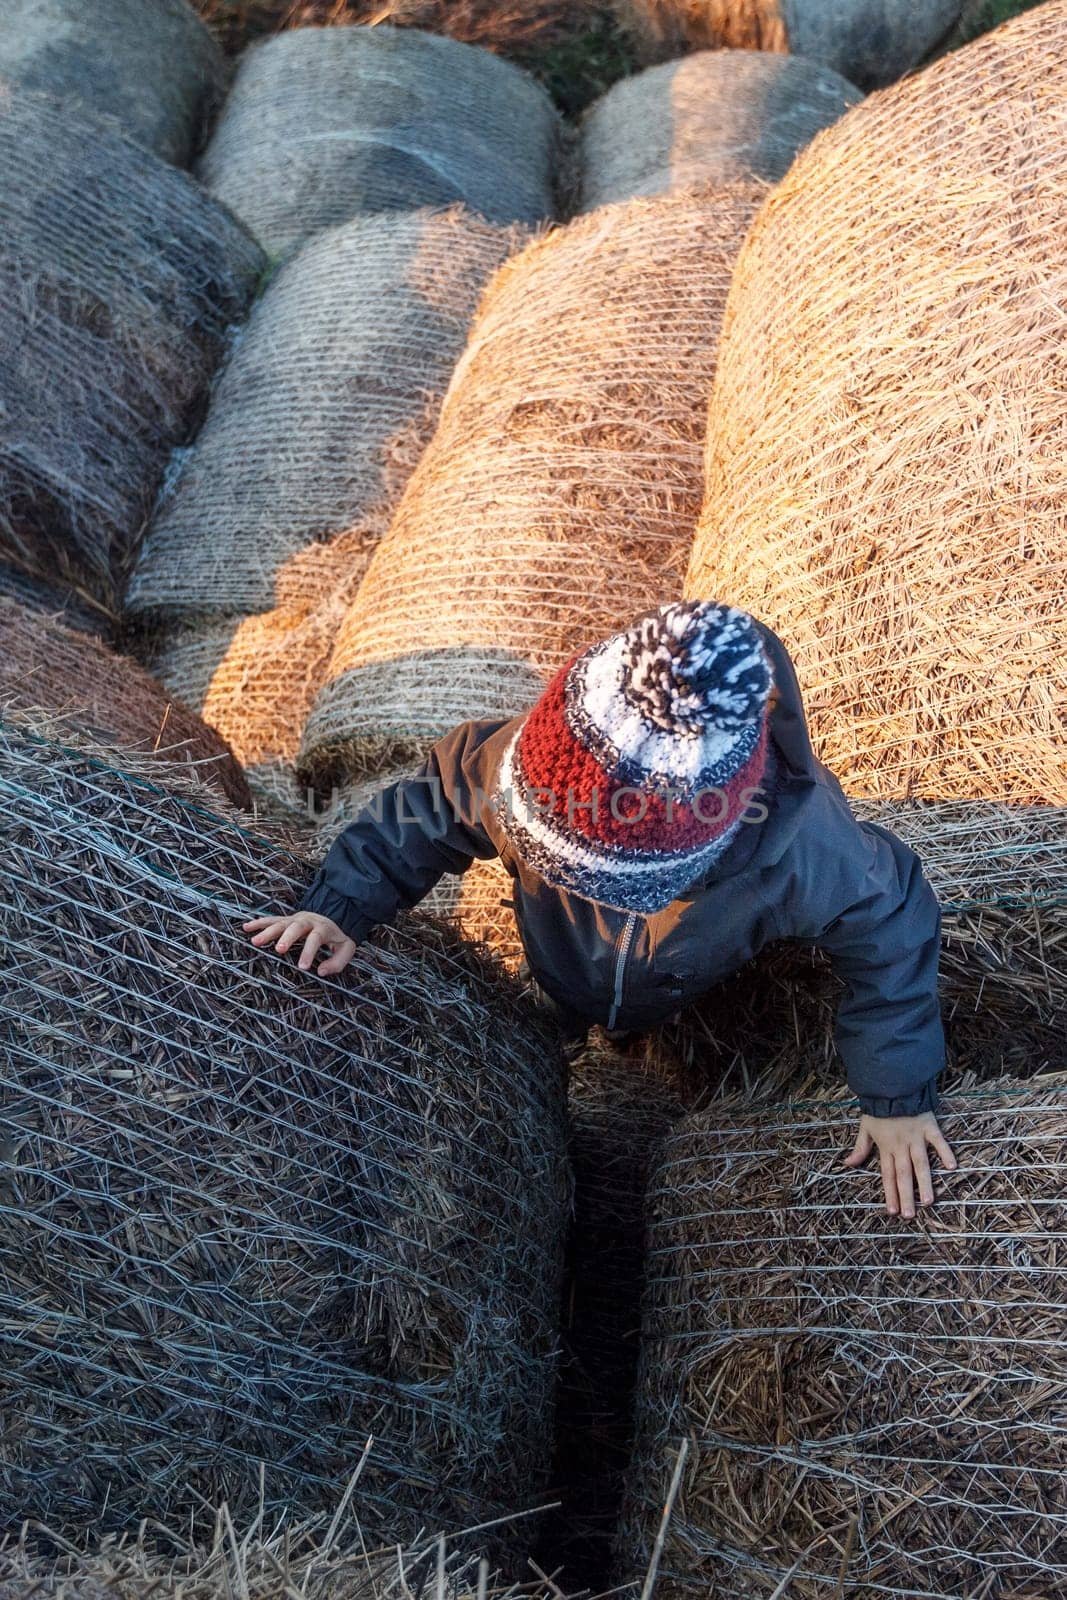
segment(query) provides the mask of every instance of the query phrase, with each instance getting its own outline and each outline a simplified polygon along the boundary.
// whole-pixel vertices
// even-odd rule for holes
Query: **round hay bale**
[[[114,653],[98,640],[67,627],[57,618],[32,611],[12,600],[0,598],[0,703],[5,715],[14,711],[38,717],[48,724],[91,739],[113,750],[152,758],[154,764],[177,764],[233,804],[246,807],[252,804],[248,786],[228,744],[184,705],[167,694],[161,684],[130,659]]]
[[[852,796],[983,801],[1017,805],[1067,805],[1067,767],[1061,711],[1067,697],[1067,634],[1061,588],[1067,543],[1062,464],[1067,447],[1067,342],[1067,216],[1061,184],[1067,157],[1067,5],[1051,0],[901,84],[872,97],[815,140],[768,199],[739,257],[727,312],[709,419],[706,498],[686,585],[688,595],[716,594],[752,610],[782,636],[796,661],[818,750]]]
[[[568,1202],[561,1086],[552,1038],[511,985],[432,919],[413,919],[363,945],[341,980],[323,980],[251,945],[239,926],[247,914],[299,904],[311,871],[302,859],[205,808],[201,787],[160,789],[148,767],[121,774],[91,753],[57,747],[7,723],[0,728],[6,967],[0,998],[0,1286],[4,1447],[0,1460],[0,1522],[109,1530],[162,1516],[203,1528],[206,1505],[224,1498],[234,1519],[335,1509],[369,1438],[375,1440],[358,1485],[367,1541],[401,1542],[427,1525],[453,1531],[534,1505],[548,1466],[562,1237]]]
[[[652,1546],[682,1439],[690,1444],[663,1554],[657,1593],[665,1600],[696,1593],[823,1600],[833,1595],[1048,1595],[1063,1587],[1067,1518],[1062,1492],[1067,1431],[1062,1402],[1065,1384],[1062,1170],[1067,1163],[1067,1080],[1051,1077],[1039,1083],[953,1097],[940,1119],[960,1169],[937,1177],[938,1203],[909,1224],[884,1215],[878,1169],[848,1172],[840,1164],[854,1133],[855,1114],[833,1103],[698,1117],[667,1140],[653,1183],[638,1413],[640,1431],[622,1543],[630,1566],[641,1568]]]
[[[58,618],[67,627],[95,636],[108,638],[113,630],[115,619],[87,595],[61,583],[51,584],[40,578],[32,576],[11,562],[0,560],[0,597],[17,602],[31,611]]]
[[[455,724],[469,717],[510,717],[533,703],[547,676],[580,647],[625,625],[641,610],[678,591],[699,505],[706,402],[731,264],[764,189],[750,182],[699,195],[665,196],[603,209],[535,242],[503,268],[486,291],[468,346],[447,392],[437,432],[414,474],[338,637],[327,684],[308,722],[303,753],[307,769],[326,785],[419,754]]]
[[[552,182],[559,120],[544,90],[517,68],[483,51],[416,30],[356,28],[301,28],[252,47],[243,58],[218,126],[197,170],[205,184],[245,220],[273,257],[285,255],[314,233],[344,223],[360,213],[403,211],[462,202],[491,221],[536,223],[554,212]]]
[[[0,379],[0,552],[50,582],[59,574],[79,582],[112,609],[172,448],[185,437],[222,351],[229,326],[244,314],[266,262],[245,230],[196,183],[98,121],[55,99],[14,90],[0,96],[0,182],[4,194],[5,228],[0,260],[0,348],[8,353]]]
[[[172,474],[153,519],[126,597],[129,612],[168,618],[270,611],[284,602],[287,564],[299,551],[392,509],[433,429],[439,405],[485,282],[521,241],[521,231],[488,224],[457,207],[452,210],[361,218],[317,238],[280,270],[258,302],[217,384],[201,432]]]
[[[892,83],[920,64],[952,29],[962,11],[962,0],[617,0],[618,9],[645,60],[658,60],[687,50],[729,47],[765,51],[787,51],[833,69],[866,91]]]
[[[167,161],[186,166],[198,151],[224,93],[227,71],[220,47],[186,0],[94,0],[88,7],[84,0],[6,0],[0,39],[0,76],[25,88],[47,93],[65,104],[78,104],[91,112],[113,117],[129,137]]]
[[[739,179],[760,178],[773,183],[782,178],[796,155],[820,130],[835,121],[863,95],[838,74],[809,60],[745,50],[721,50],[704,52],[656,66],[614,85],[587,113],[581,125],[579,156],[580,207],[585,212],[607,203],[683,189],[704,182],[729,183]]]

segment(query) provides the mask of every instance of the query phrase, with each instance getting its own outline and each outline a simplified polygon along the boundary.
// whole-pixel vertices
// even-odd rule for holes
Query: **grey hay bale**
[[[324,786],[416,757],[456,723],[470,717],[508,717],[525,709],[575,650],[630,622],[641,610],[678,590],[699,504],[706,401],[732,262],[765,186],[752,183],[606,208],[537,240],[503,267],[487,289],[465,353],[453,377],[435,433],[374,556],[335,645],[328,681],[306,726],[304,769]]]
[[[622,22],[631,30],[644,60],[660,60],[688,49],[744,48],[764,52],[789,52],[832,69],[865,90],[887,85],[919,65],[952,30],[962,10],[962,0],[615,0]]]
[[[545,92],[521,70],[481,50],[411,28],[301,28],[252,47],[243,57],[220,122],[198,168],[203,181],[246,221],[273,257],[287,254],[312,234],[367,212],[398,211],[463,202],[493,223],[537,222],[551,215],[558,117]]]
[[[548,1463],[562,1231],[567,1204],[561,1086],[552,1038],[507,983],[431,919],[413,919],[363,945],[341,981],[325,981],[250,945],[239,924],[249,913],[298,905],[311,871],[298,856],[207,809],[200,786],[160,788],[147,767],[123,774],[91,753],[55,747],[8,723],[1,728],[7,971],[0,997],[4,1226],[0,1240],[3,1443],[0,1449],[0,1520],[11,1526],[31,1517],[58,1531],[134,1527],[144,1518],[184,1518],[202,1529],[205,1505],[224,1498],[235,1520],[335,1508],[369,1437],[376,1441],[360,1475],[360,1516],[370,1541],[403,1542],[428,1524],[448,1532],[535,1506]]]
[[[111,635],[116,618],[87,595],[62,583],[54,584],[30,575],[11,562],[0,560],[0,597],[17,602],[29,610],[61,620],[64,625],[77,631],[104,638]]]
[[[180,166],[188,165],[202,144],[225,87],[227,69],[219,45],[185,0],[3,0],[0,34],[0,76],[31,90],[45,91],[59,101],[112,117],[129,137],[161,157]]]
[[[112,126],[45,96],[9,88],[0,92],[0,184],[3,194],[4,232],[0,258],[0,347],[5,357],[0,378],[0,553],[50,582],[58,575],[84,587],[112,610],[173,445],[183,440],[223,349],[229,326],[243,315],[265,264],[263,254],[236,220],[193,181],[115,132]]]
[[[439,405],[486,280],[524,238],[519,229],[494,226],[460,208],[363,217],[317,237],[282,267],[256,305],[214,389],[206,419],[195,442],[176,464],[153,518],[126,596],[129,612],[167,619],[268,612],[281,604],[288,588],[287,563],[315,541],[325,541],[391,511],[433,429]]]
[[[134,662],[109,650],[102,642],[63,625],[59,619],[31,611],[13,600],[0,599],[0,708],[43,719],[51,728],[94,739],[115,752],[152,760],[161,776],[168,764],[193,774],[219,797],[244,808],[251,804],[248,786],[227,743]]]
[[[838,74],[812,61],[748,50],[721,50],[696,53],[682,60],[661,64],[617,83],[588,110],[581,126],[579,159],[580,210],[587,211],[606,203],[686,188],[707,180],[722,183],[753,177],[775,182],[782,178],[797,153],[820,131],[862,98],[862,94]]]
[[[1067,1162],[1067,1080],[1054,1078],[951,1097],[940,1118],[960,1168],[937,1176],[938,1203],[909,1224],[884,1215],[878,1169],[847,1172],[840,1165],[854,1134],[855,1112],[838,1104],[722,1109],[684,1125],[666,1141],[653,1183],[639,1397],[639,1437],[621,1546],[626,1565],[640,1569],[652,1547],[682,1440],[690,1444],[662,1558],[657,1594],[668,1600],[692,1594],[831,1600],[832,1596],[1042,1596],[1062,1593],[1067,1576],[1067,1513],[1063,1493],[1066,1440],[1062,1239],[1067,1220],[1060,1177]]]

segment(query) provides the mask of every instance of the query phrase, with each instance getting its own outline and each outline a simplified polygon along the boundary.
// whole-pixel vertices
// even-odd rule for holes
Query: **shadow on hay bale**
[[[534,702],[545,678],[573,653],[679,588],[699,505],[706,400],[732,262],[764,187],[743,183],[700,195],[668,196],[600,210],[528,246],[492,280],[445,400],[436,434],[415,472],[338,637],[327,683],[306,726],[303,761],[316,782],[325,786],[420,756],[434,739],[468,717],[509,717]]]
[[[219,124],[197,170],[205,184],[243,218],[273,257],[286,255],[311,235],[367,212],[393,212],[462,202],[494,223],[538,222],[554,213],[553,174],[559,129],[557,116],[546,93],[519,69],[486,53],[428,33],[388,28],[304,28],[254,46],[244,55]]]
[[[921,63],[954,27],[962,8],[962,0],[616,0],[616,9],[647,61],[679,54],[683,49],[734,48],[791,53],[831,68],[867,91],[891,83]]]
[[[1060,1176],[1067,1162],[1067,1080],[1059,1077],[952,1098],[940,1119],[961,1166],[938,1177],[939,1202],[910,1225],[884,1215],[877,1170],[847,1173],[839,1164],[854,1132],[854,1113],[835,1104],[726,1110],[692,1121],[667,1140],[653,1183],[639,1398],[639,1438],[621,1547],[627,1570],[643,1563],[651,1547],[681,1440],[690,1439],[689,1454],[663,1557],[658,1593],[665,1600],[693,1593],[827,1600],[834,1595],[1045,1596],[1062,1589],[1067,1522],[1063,1494],[1064,1294],[1060,1244],[1065,1223]]]
[[[0,270],[0,346],[9,353],[0,381],[4,423],[0,436],[0,552],[49,582],[62,574],[112,608],[173,446],[184,438],[220,356],[229,327],[245,311],[264,265],[262,253],[231,215],[196,184],[99,121],[48,97],[13,90],[0,95],[0,181],[4,191],[5,235]]]
[[[377,1442],[361,1478],[361,1515],[372,1539],[408,1539],[428,1520],[447,1531],[531,1507],[545,1478],[551,1429],[561,1244],[567,1203],[562,1099],[554,1042],[531,1008],[471,950],[427,918],[364,945],[341,982],[325,981],[251,947],[239,924],[248,913],[298,904],[310,870],[287,851],[206,810],[201,787],[161,790],[147,767],[128,774],[5,724],[2,751],[7,968],[0,1006],[3,1052],[0,1284],[4,1440],[0,1453],[0,1520],[118,1528],[152,1517],[196,1517],[205,1500],[224,1497],[235,1518],[256,1515],[266,1462],[265,1515],[335,1504],[368,1436]]]
[[[83,105],[89,112],[113,117],[130,138],[169,162],[187,166],[199,149],[224,93],[227,72],[218,44],[185,0],[77,0],[6,0],[0,37],[0,77],[29,90],[44,91],[63,103]]]
[[[1067,157],[1067,5],[1050,1],[854,109],[803,153],[760,212],[739,258],[727,309],[709,419],[706,499],[685,588],[691,596],[717,595],[748,607],[779,633],[797,660],[817,748],[852,797],[1067,805],[1067,766],[1060,710],[1067,696],[1062,574],[1067,541],[1061,464],[1067,444],[1067,414],[1058,396],[1066,382],[1067,224],[1061,180]]]
[[[157,681],[130,659],[114,653],[98,640],[67,627],[58,619],[31,611],[13,600],[0,599],[0,706],[6,716],[12,712],[38,717],[60,735],[65,731],[76,737],[89,737],[110,750],[151,762],[159,781],[165,781],[165,767],[177,767],[240,808],[252,804],[248,786],[228,744],[184,705],[172,699]]]
[[[173,471],[148,533],[128,594],[129,611],[154,618],[266,612],[283,602],[286,562],[314,541],[325,541],[392,508],[432,431],[443,394],[486,281],[523,240],[522,230],[491,225],[457,207],[452,210],[359,218],[314,240],[280,270],[258,302],[213,392],[207,417],[194,444]]]
[[[55,584],[30,575],[13,563],[0,559],[0,598],[13,601],[33,612],[56,618],[66,626],[79,632],[106,639],[112,635],[116,619],[83,591],[72,588],[61,581]]]
[[[782,178],[797,153],[820,131],[862,98],[860,92],[836,73],[811,61],[744,50],[717,50],[656,66],[618,83],[590,108],[582,122],[578,160],[581,211],[588,211],[606,203],[684,189],[705,182],[725,183],[754,178],[775,182]]]

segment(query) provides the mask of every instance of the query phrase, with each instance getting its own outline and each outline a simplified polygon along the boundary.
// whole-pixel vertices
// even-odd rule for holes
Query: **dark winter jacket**
[[[306,908],[328,916],[356,941],[422,899],[445,873],[461,873],[473,859],[500,856],[512,880],[516,917],[532,974],[552,999],[592,1021],[623,1029],[647,1027],[681,1009],[742,965],[771,940],[799,941],[826,949],[847,988],[837,1018],[836,1039],[850,1086],[867,1112],[884,1117],[936,1109],[936,1079],[943,1065],[944,1045],[937,996],[940,914],[916,854],[885,829],[855,820],[837,781],[813,755],[793,665],[777,636],[761,629],[774,666],[777,697],[770,721],[774,775],[766,795],[767,819],[744,824],[711,872],[665,910],[647,917],[611,909],[549,886],[514,855],[496,818],[492,798],[498,763],[517,723],[470,722],[438,742],[418,776],[389,787],[337,838],[305,901]]]

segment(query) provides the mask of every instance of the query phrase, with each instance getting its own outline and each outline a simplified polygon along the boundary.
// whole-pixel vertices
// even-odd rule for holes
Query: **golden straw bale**
[[[728,306],[709,419],[706,499],[685,588],[690,596],[716,595],[750,608],[781,635],[795,656],[818,749],[851,795],[1049,805],[1067,804],[1063,707],[1067,698],[1067,634],[1062,596],[1066,542],[1067,346],[1063,332],[1067,287],[1067,4],[1050,0],[894,88],[875,95],[813,141],[763,207],[739,259]]]
[[[782,178],[799,150],[863,96],[840,75],[811,61],[747,50],[716,50],[659,65],[617,83],[590,108],[582,122],[578,160],[581,211],[611,202],[687,188],[703,182],[725,183],[753,176],[774,182]]]
[[[683,1440],[688,1452],[662,1558],[658,1595],[664,1600],[690,1595],[829,1600],[831,1596],[1016,1597],[1033,1600],[1063,1592],[1067,1511],[1063,1496],[1067,1368],[1062,1331],[1067,1308],[1061,1246],[1067,1221],[1062,1174],[1067,1166],[1067,1079],[1054,1077],[952,1096],[940,1118],[960,1168],[937,1176],[938,1203],[911,1223],[885,1215],[878,1167],[848,1172],[840,1164],[855,1131],[855,1113],[839,1103],[717,1110],[683,1125],[666,1141],[652,1182],[636,1448],[622,1543],[628,1571],[647,1560]]]
[[[0,707],[5,715],[15,711],[38,718],[54,731],[90,736],[109,749],[152,759],[159,764],[176,764],[237,806],[252,804],[248,786],[228,743],[131,659],[115,654],[103,642],[48,615],[30,610],[12,599],[0,598]]]
[[[465,717],[510,717],[533,703],[545,681],[573,652],[624,625],[644,608],[678,592],[699,505],[706,403],[731,265],[765,187],[754,182],[605,208],[535,241],[492,280],[444,403],[438,428],[373,559],[336,643],[329,682],[317,702],[305,735],[305,764],[325,784],[416,755]]]
[[[923,61],[951,30],[962,10],[962,0],[616,0],[616,10],[645,60],[660,60],[688,49],[733,47],[762,51],[786,51],[832,68],[866,90],[891,83]]]

